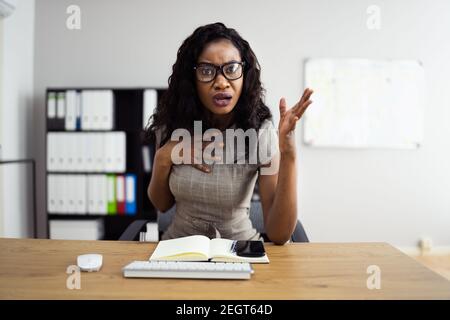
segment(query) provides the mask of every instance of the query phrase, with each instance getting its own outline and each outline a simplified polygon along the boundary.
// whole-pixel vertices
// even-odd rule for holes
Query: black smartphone
[[[265,255],[265,251],[264,246],[262,241],[256,240],[235,240],[232,247],[232,252],[236,253],[236,255],[244,257],[261,257]]]

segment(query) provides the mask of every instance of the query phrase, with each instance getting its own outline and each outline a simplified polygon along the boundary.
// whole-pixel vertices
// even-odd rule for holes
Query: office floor
[[[435,272],[443,276],[449,280],[450,280],[450,254],[445,254],[439,255],[435,254],[433,255],[411,255],[411,258],[412,257]]]

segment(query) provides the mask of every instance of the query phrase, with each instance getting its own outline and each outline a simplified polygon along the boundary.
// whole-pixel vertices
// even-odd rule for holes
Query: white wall
[[[23,158],[29,158],[33,156],[34,131],[33,124],[33,75],[34,67],[33,63],[34,55],[34,0],[20,0],[15,2],[17,6],[13,14],[3,20],[2,53],[2,95],[0,125],[0,143],[2,147],[2,159],[7,160],[13,160]],[[3,237],[29,237],[33,236],[32,224],[33,220],[32,212],[31,175],[31,167],[26,165],[14,164],[1,166],[0,184],[1,200],[0,205],[3,213],[0,217],[3,224]]]
[[[283,95],[292,106],[303,88],[303,60],[308,57],[419,58],[424,64],[428,81],[424,146],[416,151],[382,150],[312,149],[299,145],[299,215],[312,241],[386,241],[399,246],[414,246],[421,235],[431,236],[435,245],[450,245],[450,128],[449,124],[450,84],[450,45],[448,41],[450,29],[450,2],[443,0],[429,2],[422,0],[372,1],[351,0],[343,1],[259,1],[255,0],[243,1],[231,0],[225,3],[207,1],[141,0],[128,1],[112,0],[76,0],[82,11],[82,30],[72,32],[65,27],[66,7],[74,1],[62,0],[41,0],[36,3],[35,90],[36,96],[36,140],[40,170],[39,185],[44,185],[44,154],[45,88],[51,86],[165,86],[180,43],[199,25],[219,21],[237,29],[251,44],[261,63],[263,81],[267,91],[267,101],[277,118],[278,99]],[[366,28],[367,7],[374,4],[380,6],[382,23],[380,31],[371,31]],[[42,187],[39,191],[39,209],[41,218],[45,217],[45,195]],[[42,236],[45,232],[45,220],[41,219],[40,228]],[[302,135],[298,129],[298,141]]]

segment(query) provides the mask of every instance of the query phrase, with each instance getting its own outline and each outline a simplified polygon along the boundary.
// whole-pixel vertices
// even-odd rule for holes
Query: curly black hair
[[[148,142],[155,141],[155,130],[164,129],[161,139],[161,145],[170,139],[172,133],[175,129],[183,128],[192,132],[194,121],[202,120],[203,131],[208,129],[211,124],[208,115],[208,111],[202,105],[197,93],[195,73],[193,68],[206,45],[216,40],[229,39],[239,51],[242,59],[245,63],[244,70],[244,82],[240,97],[233,111],[233,120],[237,127],[246,130],[251,128],[259,129],[264,120],[272,118],[270,110],[264,103],[264,91],[260,79],[260,66],[256,57],[248,42],[242,38],[235,29],[228,28],[222,23],[214,23],[198,27],[189,37],[185,39],[178,51],[176,61],[172,68],[172,74],[168,80],[168,89],[162,96],[158,103],[155,113],[150,117],[144,137],[144,141]]]

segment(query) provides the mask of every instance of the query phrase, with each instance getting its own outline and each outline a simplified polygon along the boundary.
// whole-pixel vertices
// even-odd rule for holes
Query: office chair
[[[265,233],[264,226],[262,208],[261,202],[257,201],[251,201],[250,218],[254,227],[263,237],[265,241],[270,241],[270,240]],[[139,234],[149,221],[147,220],[136,220],[127,227],[118,240],[125,241],[131,241],[138,240]],[[169,226],[175,213],[176,204],[165,213],[158,212],[157,217],[159,240],[162,235]],[[303,227],[300,221],[297,221],[295,229],[291,237],[291,242],[310,242]]]

